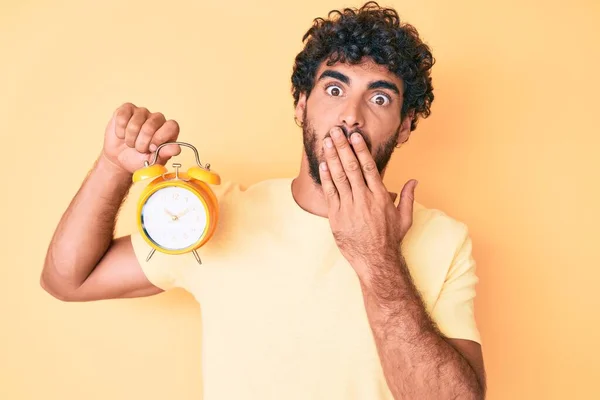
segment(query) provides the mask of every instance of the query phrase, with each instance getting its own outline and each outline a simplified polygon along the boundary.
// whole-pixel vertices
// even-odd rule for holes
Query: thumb
[[[414,179],[412,179],[404,185],[400,195],[400,200],[397,208],[400,214],[401,219],[402,229],[406,231],[409,229],[412,224],[413,208],[415,195],[415,191],[418,181]]]
[[[116,111],[115,111],[108,122],[105,128],[105,137],[109,137],[115,136],[116,128]]]

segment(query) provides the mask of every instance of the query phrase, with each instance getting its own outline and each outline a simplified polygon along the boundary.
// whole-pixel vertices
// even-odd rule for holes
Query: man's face
[[[324,138],[328,136],[331,129],[337,126],[341,128],[348,138],[353,133],[358,131],[363,136],[380,172],[384,171],[397,144],[406,141],[410,132],[410,121],[408,117],[402,124],[400,114],[402,106],[402,81],[385,67],[368,60],[362,64],[352,65],[338,63],[330,67],[323,63],[317,71],[314,86],[307,100],[303,94],[300,98],[296,110],[296,116],[303,124],[303,139],[311,177],[316,184],[321,185],[319,174],[319,162],[324,160],[322,143]]]

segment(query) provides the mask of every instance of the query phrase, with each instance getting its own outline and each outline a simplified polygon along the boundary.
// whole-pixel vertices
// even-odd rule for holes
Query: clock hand
[[[164,211],[170,216],[173,221],[177,220],[179,218],[177,217],[179,216],[175,215],[169,211],[165,208]]]
[[[189,208],[185,210],[181,213],[177,215],[177,218],[179,218],[188,213],[189,212]]]

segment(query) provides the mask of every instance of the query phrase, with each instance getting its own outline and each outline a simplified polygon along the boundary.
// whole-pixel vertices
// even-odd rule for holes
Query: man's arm
[[[356,132],[348,140],[336,126],[330,132],[331,138],[324,139],[324,151],[325,161],[321,163],[319,170],[324,196],[328,205],[328,218],[337,246],[356,272],[360,281],[369,322],[374,335],[387,383],[396,399],[484,399],[485,388],[481,366],[476,364],[481,357],[473,345],[466,346],[468,350],[461,354],[456,348],[465,347],[463,342],[454,342],[454,348],[449,339],[442,336],[428,315],[413,283],[404,259],[399,250],[405,236],[412,226],[414,195],[417,180],[409,180],[402,189],[399,204],[395,206],[363,137]]]
[[[166,121],[161,113],[151,113],[146,109],[127,103],[116,110],[106,129],[104,145],[102,152],[59,222],[48,248],[39,284],[49,293],[62,301],[86,301],[119,298],[149,296],[163,291],[147,279],[137,259],[129,236],[114,239],[114,231],[117,214],[132,184],[132,175],[150,155],[149,150],[178,137],[179,127],[174,121]],[[157,161],[163,163],[181,150],[178,145],[166,146]]]
[[[61,219],[50,243],[41,276],[40,285],[53,296],[64,301],[84,301],[152,295],[162,291],[150,283],[145,277],[136,259],[129,236],[114,240],[113,235],[117,213],[131,185],[131,175],[117,169],[101,156],[97,161]]]
[[[370,278],[361,280],[365,306],[376,343],[387,382],[395,398],[444,399],[484,399],[486,387],[482,353],[478,343],[466,340],[454,340],[443,336],[428,315],[407,268],[404,258],[400,255],[394,259],[374,260],[367,266],[358,266],[357,268],[371,271]]]

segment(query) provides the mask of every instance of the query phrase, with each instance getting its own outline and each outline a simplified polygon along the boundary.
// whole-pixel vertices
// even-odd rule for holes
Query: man
[[[103,151],[59,223],[49,248],[41,279],[42,288],[63,301],[82,301],[149,296],[178,286],[191,292],[203,307],[203,362],[205,399],[482,399],[486,390],[479,334],[472,314],[476,280],[467,226],[439,212],[414,202],[415,180],[406,183],[395,206],[396,195],[389,193],[381,180],[394,149],[407,141],[419,118],[428,116],[433,98],[430,71],[434,59],[414,28],[400,23],[396,11],[368,3],[360,9],[331,13],[331,19],[317,19],[305,36],[306,45],[295,61],[292,79],[296,122],[302,127],[305,149],[297,178],[265,180],[246,189],[230,182],[214,187],[221,207],[221,218],[215,236],[199,250],[202,266],[190,254],[174,256],[158,252],[147,262],[148,246],[139,234],[112,238],[117,212],[130,186],[133,171],[140,168],[160,144],[178,139],[179,126],[162,114],[128,103],[117,109],[106,128]],[[179,145],[167,145],[159,153],[160,164],[180,153]]]

